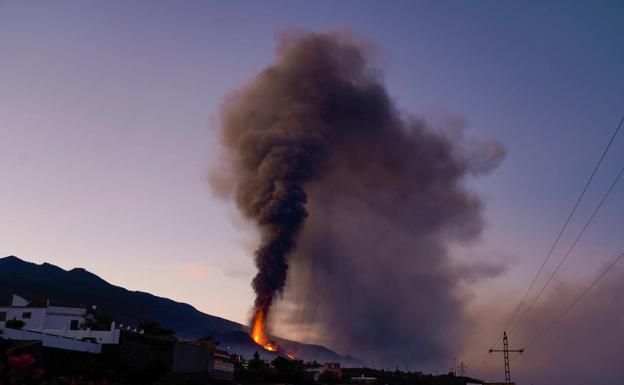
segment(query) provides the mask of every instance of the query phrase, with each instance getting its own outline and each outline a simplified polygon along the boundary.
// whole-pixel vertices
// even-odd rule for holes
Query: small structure
[[[342,374],[341,369],[341,364],[337,362],[326,362],[322,369],[322,374],[336,378],[340,379]]]
[[[306,372],[308,372],[312,378],[314,382],[318,382],[320,378],[321,370],[324,366],[320,364],[319,363],[315,361],[313,362],[308,362],[306,365]]]
[[[228,352],[223,350],[213,349],[213,360],[212,377],[216,379],[223,380],[232,381],[234,374],[234,364]]]
[[[43,346],[62,349],[94,353],[101,353],[101,344],[118,344],[120,333],[113,321],[109,331],[96,331],[86,328],[87,308],[51,306],[49,302],[43,303],[31,301],[14,294],[9,306],[0,307],[0,334],[5,338],[15,340],[41,341]],[[19,330],[6,327],[8,321],[22,321],[24,326]]]
[[[119,361],[127,368],[133,370],[146,370],[150,368],[157,368],[164,373],[173,373],[193,375],[204,375],[213,379],[233,381],[234,365],[228,353],[209,346],[202,342],[182,341],[172,337],[148,335],[129,331],[122,331],[120,343],[117,347]]]
[[[372,377],[364,376],[364,374],[360,374],[362,375],[360,376],[351,377],[351,383],[362,384],[371,384],[376,382],[377,381],[377,377]]]

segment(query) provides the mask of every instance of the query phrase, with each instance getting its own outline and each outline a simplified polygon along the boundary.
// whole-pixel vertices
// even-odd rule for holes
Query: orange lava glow
[[[253,322],[251,334],[252,339],[259,345],[263,345],[266,343],[265,328],[265,317],[264,313],[259,309],[253,317]]]
[[[262,310],[258,310],[253,318],[253,323],[251,332],[251,336],[254,341],[265,349],[272,352],[276,352],[280,349],[276,344],[267,340],[266,333],[266,314]]]

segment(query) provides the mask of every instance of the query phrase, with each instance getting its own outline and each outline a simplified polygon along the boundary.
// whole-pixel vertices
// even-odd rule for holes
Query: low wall
[[[116,329],[109,331],[76,330],[56,329],[50,329],[36,330],[30,329],[30,331],[43,333],[44,334],[54,335],[68,338],[81,340],[87,338],[95,340],[99,344],[119,344],[120,330]]]
[[[43,346],[61,349],[99,354],[101,351],[101,344],[92,343],[72,338],[38,332],[6,328],[2,330],[2,337],[7,339],[18,340],[41,341]]]

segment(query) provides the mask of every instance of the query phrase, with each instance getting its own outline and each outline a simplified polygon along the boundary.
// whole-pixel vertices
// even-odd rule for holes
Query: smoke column
[[[481,201],[464,187],[464,177],[488,171],[498,163],[505,152],[496,141],[467,146],[462,137],[430,129],[421,121],[404,116],[395,108],[382,83],[379,71],[370,64],[367,44],[352,34],[336,33],[291,32],[280,35],[275,63],[256,75],[247,85],[228,96],[222,106],[221,124],[227,168],[238,208],[259,227],[261,242],[254,256],[258,272],[252,283],[256,296],[252,326],[265,323],[276,299],[285,294],[280,306],[288,302],[297,308],[280,318],[285,322],[313,326],[319,341],[383,365],[421,364],[448,355],[450,342],[462,332],[463,308],[457,289],[458,277],[450,265],[447,250],[449,242],[473,240],[482,231]]]

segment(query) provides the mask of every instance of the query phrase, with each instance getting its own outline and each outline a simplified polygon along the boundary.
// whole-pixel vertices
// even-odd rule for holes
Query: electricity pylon
[[[509,353],[512,352],[522,353],[525,349],[510,350],[508,344],[508,338],[505,330],[503,337],[503,350],[491,349],[490,348],[489,353],[498,352],[502,352],[504,355],[505,378],[505,384],[511,384],[510,372],[509,357]]]
[[[463,361],[462,361],[458,367],[458,371],[460,376],[464,376],[465,373],[468,368],[469,367],[465,365]]]

